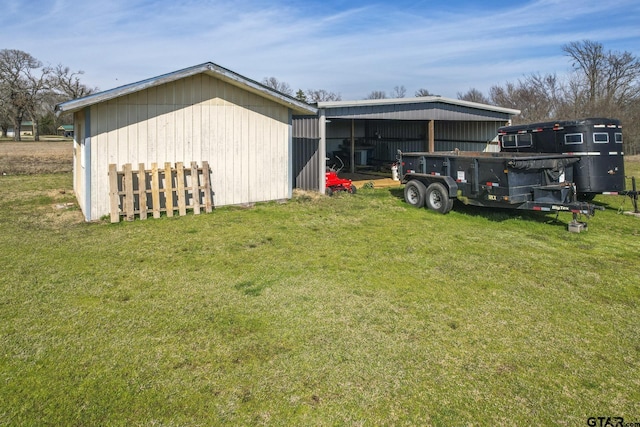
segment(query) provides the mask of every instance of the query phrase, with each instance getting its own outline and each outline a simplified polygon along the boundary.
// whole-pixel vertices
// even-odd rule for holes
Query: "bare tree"
[[[70,70],[71,69],[60,64],[52,70],[51,85],[55,92],[67,99],[75,99],[87,96],[97,91],[97,88],[90,88],[80,82],[80,76],[84,74],[83,70],[74,72]]]
[[[387,97],[386,92],[382,91],[372,91],[365,99],[373,100],[376,99],[386,99]]]
[[[6,138],[8,135],[8,131],[10,124],[10,122],[3,119],[0,122],[1,137]]]
[[[2,82],[0,82],[0,122],[1,136],[6,138],[8,135],[8,130],[12,122],[8,114],[8,108],[5,107],[4,104],[5,101],[1,91],[2,86]]]
[[[602,44],[587,40],[580,42],[573,42],[563,46],[563,51],[572,59],[572,66],[575,73],[574,93],[584,98],[583,102],[587,109],[586,114],[595,115],[603,111],[617,110],[620,105],[632,99],[636,99],[640,94],[640,61],[628,52],[619,52],[605,51]]]
[[[415,97],[421,97],[436,96],[427,89],[421,88],[415,92]]]
[[[48,131],[55,131],[57,118],[54,113],[54,106],[60,102],[89,95],[97,90],[88,87],[81,83],[80,78],[82,71],[73,72],[67,67],[59,65],[55,68],[45,66],[38,60],[29,54],[19,50],[5,49],[0,51],[0,125],[3,135],[6,135],[10,123],[14,129],[14,140],[21,140],[21,125],[24,120],[31,119],[33,123],[35,140],[39,140],[41,125],[43,121],[48,123]]]
[[[638,118],[638,105],[640,101],[640,60],[628,52],[621,52],[605,51],[602,44],[587,40],[579,42],[573,42],[563,46],[563,50],[571,59],[571,64],[574,72],[567,86],[566,97],[567,104],[571,105],[573,114],[577,117],[593,116],[614,117],[621,120],[625,128],[625,151],[629,153],[637,153],[640,149],[640,122]]]
[[[401,85],[402,86],[395,86],[392,93],[392,97],[395,98],[404,98],[406,95],[406,90],[405,86]]]
[[[521,110],[521,114],[514,119],[514,123],[524,123],[544,121],[565,118],[567,112],[566,103],[564,99],[565,89],[559,82],[555,74],[542,75],[538,74],[532,74],[520,80],[516,83],[508,82],[503,86],[494,86],[490,88],[489,104]]]
[[[561,118],[561,106],[563,102],[562,88],[559,85],[557,78],[555,74],[539,75],[541,74],[531,74],[523,80],[519,81],[519,86],[525,103],[523,108],[530,121],[541,121]]]
[[[341,101],[341,95],[337,93],[331,92],[323,89],[315,90],[309,89],[306,93],[306,98],[310,103],[332,101]]]
[[[85,73],[82,71],[73,71],[68,67],[59,64],[53,69],[49,81],[49,92],[43,97],[41,110],[42,118],[50,122],[50,127],[49,131],[55,132],[59,124],[68,123],[72,122],[72,114],[65,114],[59,116],[55,114],[55,105],[68,100],[81,98],[92,94],[98,91],[98,88],[91,88],[82,83],[80,77]]]
[[[494,105],[509,108],[520,109],[521,101],[515,84],[511,82],[506,82],[503,86],[495,85],[490,88],[489,93],[490,102]]]
[[[45,113],[45,100],[51,89],[49,76],[51,69],[47,67],[44,67],[39,75],[31,75],[29,78],[29,84],[28,91],[29,101],[26,110],[32,121],[34,138],[35,142],[40,140],[40,119]]]
[[[640,119],[640,99],[637,99],[629,103],[625,111],[625,114],[619,118],[623,121],[624,127],[624,136],[625,154],[632,155],[640,154]]]
[[[582,74],[581,78],[586,79],[586,94],[589,100],[590,105],[595,105],[598,94],[598,88],[601,76],[604,71],[606,60],[602,44],[587,40],[580,42],[572,42],[563,46],[563,50],[568,56],[572,58],[572,67],[576,70],[580,70]]]
[[[21,123],[27,117],[31,117],[34,121],[34,128],[37,128],[36,109],[42,95],[48,88],[48,77],[52,70],[48,67],[43,67],[41,62],[26,52],[12,49],[2,49],[0,53],[0,109],[0,115],[8,117],[14,126],[14,140],[21,141]]]
[[[471,88],[465,93],[457,92],[457,99],[462,100],[473,102],[487,104],[489,103],[489,99],[482,94],[482,92],[475,88]]]
[[[288,83],[280,81],[275,77],[265,77],[261,82],[263,85],[282,93],[289,96],[293,96],[293,90]]]

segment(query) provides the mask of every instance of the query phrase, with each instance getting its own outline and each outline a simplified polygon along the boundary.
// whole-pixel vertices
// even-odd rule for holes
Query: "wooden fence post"
[[[182,162],[177,162],[176,167],[177,193],[178,207],[179,215],[182,216],[186,215],[185,189],[185,184],[184,182],[185,178],[184,171],[184,167]]]
[[[174,208],[173,203],[173,181],[171,163],[166,162],[165,165],[165,189],[164,187],[165,197],[166,213],[168,217],[173,217],[174,211],[173,213]]]
[[[202,172],[203,176],[204,188],[204,192],[205,212],[209,214],[212,210],[212,206],[211,187],[209,176],[209,166],[207,161],[203,161]]]
[[[110,219],[111,223],[116,223],[120,221],[119,205],[120,203],[118,183],[118,174],[116,164],[109,164],[109,175],[110,197]]]
[[[140,163],[138,173],[138,184],[139,216],[141,220],[147,219],[147,212],[148,208],[147,203],[147,179],[146,175],[145,167],[144,163]]]
[[[151,170],[152,178],[151,176],[152,182],[152,202],[153,218],[160,218],[161,214],[160,207],[160,194],[159,187],[160,189],[159,178],[159,174],[158,170],[157,163],[152,163],[152,172]]]
[[[131,163],[126,163],[123,168],[124,176],[123,174],[124,200],[124,209],[125,219],[128,221],[133,221],[135,216],[134,201],[133,179],[132,168]]]
[[[200,195],[199,176],[199,172],[197,162],[193,161],[191,163],[191,178],[192,200],[194,214],[200,214]]]

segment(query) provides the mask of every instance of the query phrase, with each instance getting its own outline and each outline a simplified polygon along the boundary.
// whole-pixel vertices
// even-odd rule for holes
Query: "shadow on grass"
[[[590,202],[595,205],[600,206],[608,210],[618,211],[625,210],[633,210],[634,206],[632,197],[628,195],[610,195],[606,196],[597,197],[594,201]]]
[[[483,207],[467,205],[455,199],[453,209],[457,213],[473,217],[482,217],[493,222],[501,222],[518,218],[524,220],[548,224],[560,227],[566,227],[573,218],[571,214],[565,213],[559,215],[552,213],[537,212],[526,210],[511,209],[507,208]],[[404,188],[392,188],[388,190],[392,196],[404,201]]]
[[[569,222],[573,220],[572,214],[564,212],[556,213],[551,213],[504,208],[482,207],[466,205],[456,200],[453,208],[457,213],[473,217],[482,217],[493,222],[501,222],[516,219],[551,225],[566,228]]]

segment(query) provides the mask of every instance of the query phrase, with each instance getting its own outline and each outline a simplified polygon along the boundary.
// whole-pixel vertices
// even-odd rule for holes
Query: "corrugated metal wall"
[[[436,151],[451,151],[457,149],[464,151],[482,151],[486,149],[487,143],[496,137],[498,128],[506,124],[509,118],[508,114],[480,110],[441,103],[412,104],[337,108],[327,108],[326,139],[327,151],[334,152],[345,149],[351,137],[353,119],[353,128],[356,146],[372,147],[373,153],[369,155],[378,162],[394,162],[397,151],[411,152],[428,150],[428,120],[410,119],[417,117],[434,117],[434,139]],[[318,190],[318,156],[327,154],[317,152],[319,146],[318,117],[294,117],[293,122],[294,144],[294,168],[295,188]],[[371,117],[389,117],[384,120],[375,119]]]
[[[397,151],[412,152],[428,151],[428,122],[421,121],[364,120],[366,121],[356,121],[355,132],[355,138],[358,144],[373,146],[373,156],[376,160],[387,162],[395,160]],[[475,121],[470,122],[460,121],[435,121],[434,126],[435,151],[451,151],[457,149],[464,151],[481,151],[485,149],[487,143],[496,137],[498,128],[505,122],[489,121],[485,122]],[[327,134],[337,141],[350,138],[351,120],[334,120],[327,125],[328,129]]]
[[[292,130],[293,138],[318,139],[320,138],[318,125],[319,121],[317,116],[293,116],[293,123]]]
[[[438,140],[456,142],[466,142],[485,143],[494,139],[497,135],[499,127],[504,125],[505,122],[499,121],[488,121],[484,122],[480,121],[465,122],[451,121],[440,121],[435,123],[435,138]]]
[[[468,122],[442,121],[435,123],[435,151],[454,151],[456,148],[462,151],[483,151],[489,142],[497,138],[498,128],[506,122],[487,121],[487,122],[476,121]]]
[[[319,180],[319,142],[320,138],[318,124],[318,117],[302,116],[295,116],[293,119],[293,154],[292,152],[294,183],[294,188],[317,191],[320,185]]]
[[[294,188],[317,191],[319,187],[319,154],[318,150],[319,144],[319,139],[313,139],[293,138]]]
[[[289,161],[290,121],[288,108],[262,97],[221,81],[205,74],[200,74],[93,105],[91,109],[90,131],[93,148],[91,154],[92,218],[98,218],[109,213],[108,164],[115,163],[120,169],[124,163],[144,163],[149,169],[152,163],[208,161],[211,168],[211,183],[214,194],[214,203],[218,206],[289,198],[290,192]]]

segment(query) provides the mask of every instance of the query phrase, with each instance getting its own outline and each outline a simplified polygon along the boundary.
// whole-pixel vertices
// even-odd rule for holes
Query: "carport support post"
[[[319,173],[319,190],[318,188],[320,194],[325,194],[326,178],[326,160],[327,156],[326,145],[326,109],[319,109],[319,119],[318,123],[319,129],[319,140],[318,155],[319,165],[318,169]]]
[[[351,121],[351,129],[350,150],[350,163],[351,165],[350,170],[352,174],[355,173],[355,121],[353,118]]]
[[[427,136],[428,152],[431,152],[430,153],[435,151],[435,143],[434,130],[435,126],[434,125],[435,121],[434,120],[430,120],[428,121],[427,130]]]

